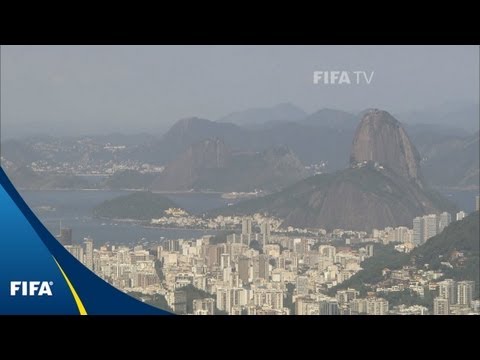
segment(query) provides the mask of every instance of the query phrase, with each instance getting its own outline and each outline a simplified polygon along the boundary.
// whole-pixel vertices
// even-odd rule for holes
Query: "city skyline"
[[[370,292],[366,295],[353,288],[342,288],[341,284],[362,270],[361,263],[375,256],[377,246],[393,245],[397,253],[408,253],[448,227],[453,219],[449,213],[424,215],[428,236],[419,244],[414,243],[414,231],[405,227],[376,229],[370,234],[339,229],[330,234],[322,229],[306,231],[302,229],[281,229],[278,219],[264,217],[259,214],[249,217],[218,217],[212,221],[222,229],[233,223],[235,231],[226,236],[225,242],[213,242],[217,236],[209,235],[194,239],[168,239],[145,248],[141,245],[130,247],[123,245],[104,245],[94,248],[92,238],[86,238],[83,245],[69,242],[73,229],[61,229],[58,238],[72,255],[105,280],[122,290],[144,299],[150,299],[152,305],[166,304],[162,308],[179,314],[210,315],[218,314],[241,315],[385,315],[393,314],[426,315],[479,314],[480,300],[475,300],[475,281],[445,279],[442,271],[408,265],[398,270],[383,269],[391,286],[377,285],[375,295]],[[393,306],[384,297],[390,297],[399,292],[409,291],[423,298],[427,290],[433,296],[431,304],[406,306],[397,304]],[[172,211],[165,219],[152,219],[151,224],[171,226],[172,222],[188,226],[184,213]],[[204,292],[192,301],[189,288]],[[464,220],[465,213],[461,211],[456,214],[456,221]],[[344,244],[337,244],[334,239],[342,239],[346,233],[348,237]],[[331,287],[338,288],[333,294],[328,292]],[[293,290],[286,285],[294,284]],[[252,244],[255,240],[259,247]]]
[[[143,302],[181,315],[455,315],[480,314],[478,265],[479,159],[479,55],[477,46],[1,46],[1,168],[42,224],[74,258],[107,283]]]

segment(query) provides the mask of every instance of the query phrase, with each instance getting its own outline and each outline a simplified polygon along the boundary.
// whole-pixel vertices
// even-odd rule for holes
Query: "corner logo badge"
[[[318,85],[370,85],[372,82],[374,74],[374,70],[369,73],[365,71],[313,71],[313,84]]]
[[[53,296],[52,290],[53,282],[51,281],[10,281],[10,296]]]

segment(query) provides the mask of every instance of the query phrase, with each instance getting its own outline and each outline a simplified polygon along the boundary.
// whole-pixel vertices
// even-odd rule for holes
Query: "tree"
[[[258,241],[254,240],[252,240],[249,245],[249,247],[255,250],[259,251],[260,254],[263,254],[263,250],[261,245]]]

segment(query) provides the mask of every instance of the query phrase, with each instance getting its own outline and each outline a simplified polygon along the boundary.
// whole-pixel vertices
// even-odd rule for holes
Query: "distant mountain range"
[[[233,206],[215,212],[212,214],[247,214],[262,212],[284,219],[282,226],[332,229],[337,228],[370,231],[374,228],[382,228],[389,226],[411,225],[413,218],[422,214],[447,210],[451,212],[455,210],[454,206],[426,186],[422,179],[417,151],[398,121],[385,111],[371,110],[365,114],[357,129],[352,148],[350,168],[331,174],[318,175],[299,182],[279,192],[260,198],[243,201]]]
[[[165,169],[152,183],[151,189],[155,191],[174,191],[195,189],[196,190],[234,191],[252,191],[256,189],[267,191],[278,190],[308,176],[304,166],[287,147],[272,148],[258,153],[234,153],[227,147],[223,141],[217,138],[205,140],[193,145],[176,159],[167,165]]]
[[[231,123],[210,121],[205,119],[193,118],[179,120],[172,127],[153,147],[149,149],[148,159],[163,163],[167,163],[173,160],[181,153],[187,151],[189,147],[204,140],[220,137],[233,152],[260,152],[273,147],[286,146],[292,150],[304,164],[312,164],[325,163],[328,171],[331,171],[345,167],[348,163],[348,152],[356,125],[355,116],[337,110],[323,110],[298,121],[280,121],[267,122],[255,128],[247,128]],[[339,127],[335,126],[338,119]]]
[[[439,127],[459,128],[469,132],[474,132],[479,130],[479,103],[446,103],[441,105],[420,110],[409,111],[396,114],[396,117],[403,123],[412,124],[430,124]]]
[[[325,108],[307,116],[299,121],[300,124],[305,125],[324,128],[328,128],[337,130],[341,130],[350,131],[356,128],[361,117],[344,111]]]
[[[479,131],[474,134],[469,136],[446,136],[442,139],[424,147],[422,157],[422,166],[423,172],[431,184],[435,186],[442,187],[466,189],[478,189],[480,181],[479,172]]]
[[[47,136],[2,142],[2,156],[17,169],[37,161],[50,163],[53,167],[67,163],[77,164],[82,169],[94,165],[101,168],[103,164],[136,162],[170,166],[193,146],[209,139],[221,139],[232,154],[249,153],[262,153],[274,148],[285,147],[305,166],[317,164],[322,172],[334,172],[349,166],[352,142],[363,111],[359,115],[339,110],[323,109],[308,115],[294,105],[283,104],[269,108],[252,109],[231,114],[217,121],[198,118],[180,119],[160,138],[147,134],[130,135],[114,134],[110,135],[56,138]],[[455,122],[444,121],[443,125],[436,124],[433,110],[425,111],[429,116],[422,113],[420,120],[404,115],[410,121],[405,130],[417,150],[422,164],[425,183],[441,187],[463,189],[478,188],[478,151],[478,118],[473,118],[476,112],[469,107],[451,108],[447,114],[459,114],[471,124],[477,122],[477,137],[467,131],[456,128]],[[124,185],[128,188],[148,185],[148,177],[130,174],[119,181],[112,179],[112,187]],[[122,151],[110,151],[106,145],[127,145]],[[127,179],[131,179],[135,183],[129,184]],[[243,180],[236,184],[246,184]]]
[[[54,175],[34,172],[31,168],[24,166],[18,168],[7,170],[7,174],[11,182],[19,189],[45,190],[58,189],[83,189],[92,188],[91,184],[85,179],[81,177],[72,175]]]
[[[219,119],[218,121],[224,123],[231,123],[242,126],[252,126],[257,127],[262,124],[274,122],[297,121],[306,117],[307,113],[298,107],[290,103],[283,103],[272,107],[255,108],[234,112]]]

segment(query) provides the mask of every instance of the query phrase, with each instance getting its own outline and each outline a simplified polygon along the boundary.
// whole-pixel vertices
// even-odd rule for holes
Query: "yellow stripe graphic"
[[[54,259],[62,274],[72,294],[78,308],[80,315],[87,315],[87,313],[85,308],[81,300],[73,286],[65,273],[60,265],[55,258]]]

